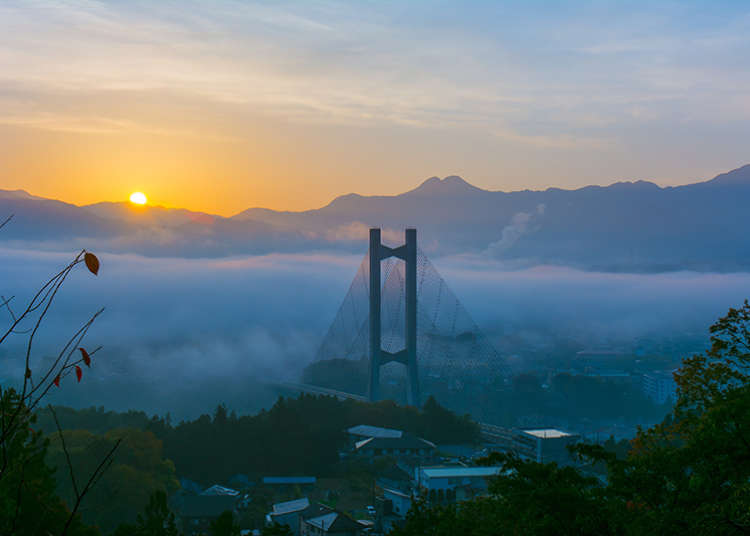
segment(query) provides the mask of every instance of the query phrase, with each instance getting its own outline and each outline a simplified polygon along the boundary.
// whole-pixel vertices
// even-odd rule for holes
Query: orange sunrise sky
[[[726,3],[714,10],[706,3],[641,3],[637,7],[595,1],[579,8],[577,3],[323,2],[64,2],[51,4],[14,1],[0,4],[0,189],[20,189],[78,204],[126,200],[132,191],[145,191],[151,203],[230,215],[252,206],[294,210],[316,208],[345,193],[394,194],[409,190],[430,176],[458,174],[479,187],[496,190],[571,188],[628,179],[649,179],[663,185],[693,182],[748,162],[750,71],[744,67],[750,54],[750,18],[743,3]]]

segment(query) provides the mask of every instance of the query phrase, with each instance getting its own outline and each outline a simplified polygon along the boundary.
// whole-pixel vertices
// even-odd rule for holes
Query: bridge
[[[404,245],[393,247],[382,244],[380,229],[371,229],[369,248],[315,357],[316,361],[338,359],[363,360],[368,363],[368,400],[375,401],[381,398],[380,383],[381,377],[392,379],[406,377],[407,400],[409,404],[419,406],[421,401],[420,393],[426,387],[425,378],[449,380],[471,378],[478,379],[510,375],[507,365],[418,245],[416,229],[406,229]]]

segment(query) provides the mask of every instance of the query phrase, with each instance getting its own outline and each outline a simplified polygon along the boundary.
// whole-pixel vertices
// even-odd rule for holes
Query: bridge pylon
[[[416,229],[405,229],[405,244],[399,247],[391,248],[381,243],[381,230],[377,228],[370,228],[369,265],[369,377],[368,400],[373,401],[380,400],[380,367],[392,361],[402,363],[407,368],[407,403],[414,406],[420,406],[420,400],[417,357],[417,238]],[[394,353],[382,349],[381,302],[381,261],[392,256],[405,261],[405,348]]]

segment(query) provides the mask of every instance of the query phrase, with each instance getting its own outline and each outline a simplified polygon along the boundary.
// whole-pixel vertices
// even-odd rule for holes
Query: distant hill
[[[418,227],[421,247],[432,254],[472,254],[501,260],[511,265],[558,264],[605,271],[750,270],[750,164],[707,181],[683,186],[662,188],[648,181],[619,182],[606,187],[590,186],[574,190],[552,188],[542,191],[492,192],[475,187],[459,177],[430,178],[414,189],[395,196],[342,195],[320,209],[292,213],[254,207],[229,218],[186,210],[157,207],[135,207],[126,203],[102,203],[82,207],[32,196],[23,191],[0,191],[0,215],[15,213],[14,223],[2,230],[1,241],[63,242],[94,240],[100,250],[128,251],[150,255],[221,256],[237,254],[321,250],[365,252],[367,227],[383,226],[385,240],[399,241],[404,226]]]

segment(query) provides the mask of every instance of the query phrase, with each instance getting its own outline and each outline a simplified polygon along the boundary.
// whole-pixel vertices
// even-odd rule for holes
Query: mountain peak
[[[441,179],[437,177],[432,177],[424,181],[420,186],[408,193],[427,195],[452,195],[478,192],[482,192],[483,190],[472,185],[459,176],[453,175]]]
[[[717,175],[716,177],[706,183],[707,184],[737,185],[742,184],[750,184],[750,164],[746,164],[746,165],[722,174]]]
[[[0,190],[0,198],[7,199],[28,199],[39,200],[44,199],[33,195],[22,189],[18,189],[16,190]]]

